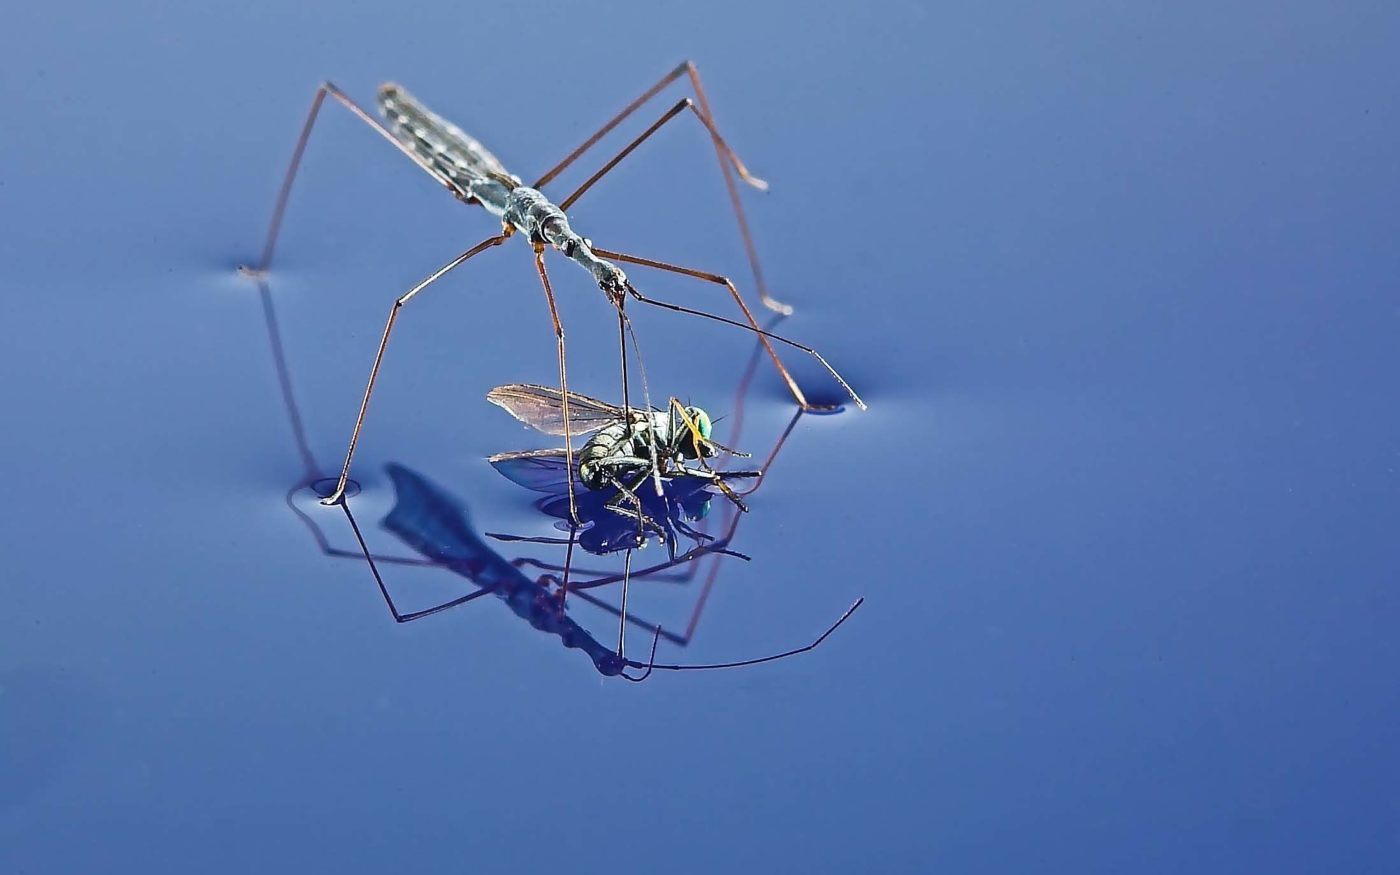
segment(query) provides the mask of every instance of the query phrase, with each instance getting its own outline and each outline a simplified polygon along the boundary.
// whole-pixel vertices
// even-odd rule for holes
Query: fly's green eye
[[[708,414],[704,411],[698,408],[691,407],[686,410],[694,423],[701,437],[707,440],[711,437],[712,429],[712,424]]]

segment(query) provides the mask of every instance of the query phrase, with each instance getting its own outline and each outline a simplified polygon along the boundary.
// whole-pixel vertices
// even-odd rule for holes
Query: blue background
[[[1400,15],[1386,3],[802,4],[87,4],[11,4],[0,39],[0,248],[4,290],[0,659],[0,868],[6,872],[754,871],[1385,872],[1400,868],[1397,525],[1400,140],[1393,59]],[[755,561],[726,564],[693,646],[665,658],[712,661],[798,645],[862,594],[865,608],[818,652],[740,672],[658,676],[640,687],[598,678],[586,661],[487,600],[406,627],[392,624],[362,563],[323,556],[281,499],[303,473],[279,391],[257,289],[233,269],[256,258],[277,185],[316,83],[329,77],[363,102],[392,78],[481,138],[523,177],[541,172],[683,57],[697,60],[723,132],[773,191],[745,196],[774,290],[799,308],[780,330],[823,350],[866,396],[871,411],[801,419],[734,543]],[[310,446],[319,467],[336,465],[389,300],[491,229],[341,111],[329,106],[295,195],[271,285]],[[377,524],[393,498],[382,465],[400,461],[456,492],[487,531],[550,532],[482,456],[546,442],[481,400],[492,384],[553,378],[553,342],[526,248],[514,241],[431,290],[404,313],[357,464],[357,512],[380,550],[403,552]],[[712,154],[693,123],[673,124],[577,205],[574,224],[603,245],[748,277]],[[725,413],[751,345],[737,330],[638,313],[652,383]],[[578,390],[613,397],[610,312],[582,274],[555,268]],[[770,368],[749,396],[743,447],[763,453],[793,410]],[[638,614],[683,622],[695,589],[637,587]],[[463,581],[426,572],[393,578],[408,608],[461,591]],[[655,276],[657,293],[726,311],[721,291]],[[352,546],[341,518],[321,516],[336,546]],[[579,607],[579,617],[606,641],[612,622]],[[801,366],[802,382],[835,400],[818,372]]]

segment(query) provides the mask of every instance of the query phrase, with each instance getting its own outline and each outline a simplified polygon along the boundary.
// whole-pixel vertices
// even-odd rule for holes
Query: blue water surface
[[[286,4],[17,4],[0,32],[0,248],[4,287],[0,669],[0,872],[846,872],[1391,872],[1400,868],[1397,822],[1400,425],[1394,382],[1400,362],[1400,117],[1393,88],[1400,13],[1385,3],[971,4]],[[315,131],[265,290],[235,271],[257,258],[278,184],[317,83],[328,77],[366,105],[380,82],[394,79],[481,139],[522,177],[540,175],[683,58],[697,61],[724,135],[772,191],[743,193],[772,288],[797,309],[775,329],[822,351],[863,394],[871,410],[800,418],[742,519],[715,581],[689,647],[661,643],[660,659],[699,663],[761,655],[806,643],[861,595],[865,606],[817,651],[767,666],[623,683],[488,598],[404,626],[393,623],[343,516],[293,486],[337,468],[392,298],[495,228],[333,105]],[[549,443],[483,400],[492,385],[555,379],[555,342],[527,245],[512,239],[431,288],[402,312],[356,461],[355,515],[377,554],[415,556],[381,521],[396,501],[386,465],[407,468],[456,497],[477,532],[561,535],[484,457]],[[576,227],[599,245],[733,276],[753,301],[752,280],[706,135],[682,117],[628,159],[571,209]],[[755,344],[740,330],[632,307],[652,389],[724,414],[715,435],[764,458],[792,418],[792,398],[767,364],[739,391]],[[575,389],[616,401],[616,322],[585,274],[552,261]],[[472,584],[441,569],[389,565],[385,580],[406,611],[463,595]],[[629,606],[640,618],[684,628],[710,566],[689,583],[637,583]],[[686,91],[674,85],[550,189],[561,198]],[[737,316],[722,287],[633,268],[651,294]],[[816,401],[840,402],[841,390],[799,351],[783,354]],[[602,642],[615,641],[615,619],[579,602],[572,615]],[[561,547],[494,542],[504,559],[561,560]],[[628,653],[644,659],[648,636],[634,628]]]

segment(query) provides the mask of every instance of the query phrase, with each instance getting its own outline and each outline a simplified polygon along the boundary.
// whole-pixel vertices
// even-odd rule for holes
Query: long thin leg
[[[762,355],[762,345],[756,343],[738,385],[733,406],[732,429],[731,440],[737,443],[741,438],[749,392]],[[722,565],[722,556],[716,555],[709,563],[709,567],[683,636],[688,641],[694,636],[704,610],[717,581]],[[759,468],[759,475],[749,489],[741,492],[746,496],[757,490],[763,481],[799,420],[804,414],[800,408],[795,413]],[[741,515],[734,506],[726,508],[728,516],[727,527],[716,543],[727,544],[734,538]]]
[[[628,548],[625,555],[622,585],[621,602],[619,612],[619,637],[616,651],[619,658],[625,659],[625,634],[627,619],[628,592],[629,587],[632,556],[633,550]]]
[[[531,557],[519,557],[510,561],[513,566],[523,569],[529,567],[544,571],[563,571],[563,565],[545,562]],[[687,582],[695,575],[678,572],[671,574],[655,573],[648,571],[648,582],[681,583]],[[616,574],[613,570],[574,567],[571,572],[576,582],[580,576],[598,578]],[[555,545],[567,545],[567,539],[523,538],[504,538],[504,539],[520,542]],[[665,568],[680,564],[677,560],[656,567]],[[499,535],[485,533],[490,537],[502,539]],[[437,564],[425,559],[425,564]],[[554,575],[545,575],[553,579]]]
[[[745,561],[751,561],[751,556],[727,548],[727,544],[731,541],[726,537],[709,543],[692,547],[674,559],[652,565],[637,572],[637,577],[646,577],[650,580],[655,572],[669,569],[685,565],[707,555],[728,556]],[[612,585],[622,581],[622,575],[614,573],[584,582],[575,581],[571,586],[571,591],[586,589],[594,589]],[[664,578],[667,582],[684,583],[694,578],[694,573],[688,572],[681,576]]]
[[[749,509],[736,492],[724,480],[725,476],[733,477],[750,475],[757,478],[760,472],[727,472],[723,474],[711,471],[682,467],[680,476],[690,476],[705,480],[717,488],[742,512],[747,513]]]
[[[773,462],[804,413],[799,410],[793,416],[757,472],[757,476],[749,488],[742,490],[739,494],[746,496],[756,491],[769,471]]]
[[[337,558],[363,558],[361,552],[333,547],[319,523],[297,505],[295,495],[304,488],[311,487],[323,478],[322,471],[312,454],[297,400],[293,388],[292,378],[276,312],[276,307],[266,275],[258,275],[255,280],[259,289],[271,353],[287,417],[304,469],[304,478],[291,486],[284,497],[284,501],[293,514],[306,526],[319,548],[325,555]],[[379,564],[395,564],[434,568],[439,563],[420,557],[407,557],[371,555],[372,562]]]
[[[578,598],[616,617],[622,618],[624,616],[620,610],[606,601],[585,591],[574,590],[573,594]],[[625,623],[644,629],[651,634],[657,628],[657,624],[646,621],[631,614],[625,616]],[[662,628],[661,636],[670,642],[684,647],[688,642],[675,633]]]
[[[694,101],[687,98],[678,102],[607,162],[578,188],[560,203],[561,209],[568,210],[577,199],[668,122],[688,109],[702,123],[719,145],[723,143],[709,118],[696,108]],[[771,358],[799,404],[808,409],[812,408],[773,348],[760,333],[760,338],[764,343]],[[757,321],[733,283],[724,280],[753,330],[760,331]],[[735,156],[735,165],[746,180],[752,179]],[[778,304],[783,312],[790,312],[791,308]],[[765,305],[777,304],[765,296]],[[658,262],[652,266],[659,266],[663,263]]]
[[[792,313],[791,307],[775,299],[769,294],[746,215],[743,209],[734,175],[735,169],[746,182],[759,188],[766,188],[766,184],[750,175],[736,155],[719,134],[713,122],[714,116],[695,64],[688,60],[680,64],[628,105],[558,164],[538,180],[533,187],[540,188],[556,177],[622,122],[683,75],[688,77],[698,103],[701,117],[709,130],[737,224],[755,280],[755,286],[764,305],[770,309],[785,315]]]
[[[543,260],[544,250],[543,244],[536,244],[534,262],[546,296],[557,344],[557,353],[564,426],[564,437],[570,518],[575,526],[581,525],[577,509],[574,482],[574,452],[572,444],[572,427],[569,409],[569,395],[566,365],[565,336],[550,282]]]
[[[621,382],[624,417],[624,423],[628,438],[632,433],[632,409],[630,405],[630,397],[628,367],[628,360],[626,347],[627,329],[627,317],[625,311],[625,299],[620,297],[616,306],[618,322]]]
[[[625,311],[625,297],[618,297],[616,305],[619,333],[619,343],[624,421],[627,439],[633,436],[633,415],[630,403],[627,346],[627,337],[631,330],[631,326]],[[634,350],[642,376],[644,399],[648,413],[650,410],[650,400],[641,353],[633,333]],[[648,428],[646,433],[653,459],[657,452],[653,431]],[[653,476],[658,494],[662,489],[659,469],[653,465]],[[640,518],[641,512],[639,503],[638,513]]]
[[[665,533],[661,526],[650,518],[645,512],[643,503],[635,490],[651,476],[651,467],[655,464],[635,457],[624,457],[615,461],[619,464],[631,463],[635,466],[639,464],[647,466],[633,485],[625,483],[611,470],[604,470],[604,476],[619,494],[604,507],[627,516],[633,516],[637,519],[639,536],[644,526],[654,528],[664,539]],[[634,510],[630,511],[623,508],[619,501],[630,504]]]
[[[256,274],[266,273],[270,266],[289,196],[309,138],[326,95],[330,95],[356,117],[367,124],[427,173],[459,197],[465,196],[453,182],[418,156],[375,118],[359,106],[332,83],[327,81],[322,83],[317,90],[296,145],[276,202]]]
[[[635,138],[559,204],[560,208],[567,211],[585,192],[667,123],[688,109],[691,113],[723,148],[726,156],[743,179],[751,185],[764,191],[767,187],[767,182],[751,175],[745,166],[719,136],[710,119],[705,116],[691,98],[684,98],[676,103],[642,133]]]
[[[351,464],[372,394],[391,333],[401,308],[421,291],[472,257],[507,240],[505,234],[488,238],[455,258],[395,300],[386,323],[369,376],[336,488],[331,495],[321,501],[325,505],[333,505],[342,502]]]
[[[758,335],[773,359],[790,390],[803,408],[807,410],[826,409],[808,402],[792,377],[778,359],[769,341],[774,340],[798,349],[814,357],[847,393],[860,409],[865,410],[867,406],[841,375],[813,348],[796,342],[760,327],[744,303],[732,281],[721,275],[595,247],[594,252],[602,257],[687,276],[726,287],[743,311],[748,320],[747,324],[715,314],[647,297],[629,282],[627,287],[630,294],[639,301],[674,311],[702,317],[748,330]]]
[[[397,608],[379,571],[374,557],[371,553],[356,521],[348,506],[348,501],[341,501],[340,505],[363,552],[364,558],[368,564],[382,596],[396,623],[405,623],[438,613],[494,592],[493,588],[483,588],[469,594],[433,607],[409,613],[401,613]]]
[[[617,298],[616,306],[618,314],[624,390],[624,407],[627,417],[629,436],[631,432],[631,410],[627,396],[626,338],[630,336],[642,386],[644,408],[649,415],[652,409],[647,377],[639,341],[625,312],[625,296]],[[660,466],[652,464],[652,477],[656,495],[661,496],[663,489]],[[656,459],[659,455],[653,428],[645,431],[651,458]]]
[[[558,597],[559,605],[561,611],[565,609],[569,586],[575,544],[577,531],[574,527],[570,529],[562,578],[559,583],[559,593]]]
[[[660,628],[656,630],[650,662],[646,663],[627,660],[628,667],[644,669],[643,675],[635,677],[623,673],[621,676],[630,681],[637,682],[644,681],[655,669],[680,671],[713,670],[735,668],[772,662],[811,651],[818,647],[854,614],[863,604],[864,598],[860,597],[830,626],[819,636],[809,644],[782,652],[762,657],[721,663],[660,665],[654,662],[656,643],[660,637]]]
[[[284,501],[291,511],[306,527],[311,534],[318,547],[324,555],[335,558],[348,558],[359,559],[364,558],[361,551],[353,551],[333,546],[319,523],[297,505],[295,501],[296,493],[309,486],[311,481],[304,480],[291,487],[284,497]],[[375,564],[389,564],[419,567],[439,567],[440,563],[423,557],[406,557],[378,554],[374,554],[370,557]]]

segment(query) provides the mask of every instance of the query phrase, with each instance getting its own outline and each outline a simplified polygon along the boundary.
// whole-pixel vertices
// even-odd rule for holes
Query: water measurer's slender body
[[[565,452],[573,469],[572,434],[567,430],[569,398],[564,331],[543,257],[552,250],[585,269],[618,313],[623,407],[630,410],[626,342],[630,327],[624,308],[628,300],[721,322],[756,333],[793,396],[804,409],[814,409],[776,353],[771,340],[799,349],[814,357],[862,409],[862,400],[816,350],[761,328],[733,282],[720,274],[599,248],[572,228],[566,212],[578,198],[669,121],[687,112],[700,122],[713,143],[761,298],[768,307],[784,314],[791,309],[768,296],[733,176],[762,189],[767,185],[751,175],[716,129],[695,65],[686,61],[654,85],[529,187],[477,140],[434,113],[396,84],[383,85],[377,103],[386,123],[380,123],[331,83],[324,83],[315,95],[276,202],[260,263],[252,273],[262,275],[270,268],[291,188],[320,109],[327,94],[376,131],[464,203],[477,204],[501,223],[500,231],[464,251],[394,300],[370,371],[336,487],[323,503],[342,503],[355,452],[384,355],[400,310],[421,291],[470,259],[518,234],[532,246],[534,265],[544,291],[556,340],[560,396],[565,409]],[[696,96],[680,100],[557,205],[541,189],[661,90],[683,76],[687,77]],[[619,266],[619,262],[677,274],[726,287],[744,317],[742,321],[646,296]]]

